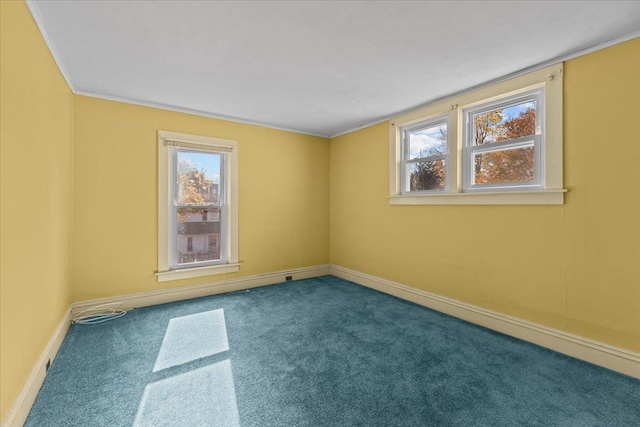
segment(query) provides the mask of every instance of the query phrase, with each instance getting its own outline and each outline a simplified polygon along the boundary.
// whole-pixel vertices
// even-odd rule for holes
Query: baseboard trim
[[[284,282],[287,276],[292,276],[293,281],[321,276],[330,274],[330,264],[321,265],[286,270],[201,284],[170,288],[147,292],[84,301],[71,304],[66,313],[54,332],[4,419],[0,425],[2,427],[16,427],[23,426],[46,376],[46,364],[48,360],[53,361],[68,331],[73,313],[96,305],[108,303],[121,303],[123,308],[128,309],[177,301],[252,288]]]
[[[360,272],[336,265],[330,264],[330,274],[397,297],[496,331],[533,343],[572,357],[624,374],[640,379],[640,354],[632,352],[582,337],[469,304]]]
[[[284,282],[287,276],[292,276],[293,280],[312,278],[330,274],[330,264],[298,268],[250,276],[235,278],[200,284],[161,289],[153,291],[103,298],[73,303],[71,307],[72,314],[96,305],[112,303],[120,303],[123,309],[129,309],[172,302],[206,296],[242,290]]]
[[[54,360],[70,326],[71,312],[71,308],[69,308],[62,318],[30,373],[28,377],[1,424],[2,427],[14,427],[23,426],[26,420],[30,410],[44,381],[46,374],[46,365],[49,360],[53,363]]]
[[[72,304],[64,315],[2,422],[0,427],[17,427],[23,425],[46,376],[46,364],[48,360],[54,360],[68,330],[72,313],[100,304],[111,303],[121,303],[123,308],[127,309],[171,302],[285,282],[286,276],[293,276],[294,280],[317,277],[330,274],[353,282],[491,329],[612,370],[640,379],[640,354],[631,352],[592,340],[442,296],[332,264],[316,266],[287,270],[196,285],[192,285],[80,302]]]

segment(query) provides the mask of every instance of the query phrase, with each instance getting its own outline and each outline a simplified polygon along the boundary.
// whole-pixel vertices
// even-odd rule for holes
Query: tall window
[[[237,249],[237,145],[236,141],[159,131],[159,183],[158,280],[163,281],[238,271]]]
[[[226,228],[224,223],[229,220],[226,214],[225,176],[224,172],[227,154],[219,151],[215,148],[198,150],[173,147],[169,147],[170,152],[171,170],[173,177],[170,195],[172,205],[170,267],[174,269],[196,266],[219,264],[226,262],[226,254],[217,247],[212,248],[208,244],[208,235],[218,236],[225,240]]]

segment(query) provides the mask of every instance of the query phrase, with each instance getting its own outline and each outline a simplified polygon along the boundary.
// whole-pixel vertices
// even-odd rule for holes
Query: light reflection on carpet
[[[186,422],[192,426],[222,426],[235,427],[239,426],[239,417],[232,371],[230,359],[219,362],[146,385],[133,427],[142,427],[181,426]]]
[[[214,355],[229,350],[227,334],[223,309],[219,309],[175,318],[170,320],[159,352],[154,366],[153,372],[180,365],[202,358]]]

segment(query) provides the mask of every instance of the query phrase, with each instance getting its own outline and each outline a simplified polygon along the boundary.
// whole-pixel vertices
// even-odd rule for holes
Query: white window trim
[[[418,109],[391,118],[389,122],[389,155],[390,161],[389,178],[389,203],[393,205],[444,204],[563,204],[565,189],[563,189],[563,135],[562,124],[563,68],[562,64],[556,64],[521,76],[445,99]],[[542,157],[543,161],[541,172],[542,189],[529,191],[524,189],[483,189],[483,191],[463,192],[462,171],[464,164],[463,155],[465,144],[463,137],[464,131],[464,110],[468,110],[480,105],[525,93],[538,88],[544,88],[543,105],[544,117]],[[449,139],[448,191],[411,193],[403,194],[401,190],[402,154],[402,141],[401,128],[447,114],[449,115],[448,135]]]
[[[241,264],[238,260],[238,147],[237,141],[159,130],[158,135],[158,269],[156,276],[159,282],[237,272]],[[225,175],[225,190],[227,197],[229,220],[224,223],[226,240],[221,246],[226,248],[226,263],[222,264],[170,270],[170,230],[171,206],[169,202],[169,191],[171,184],[171,175],[169,171],[169,146],[175,146],[189,148],[213,148],[227,152],[227,166],[224,171]]]

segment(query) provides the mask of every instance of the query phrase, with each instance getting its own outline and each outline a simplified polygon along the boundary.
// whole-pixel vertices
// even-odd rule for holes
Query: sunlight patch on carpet
[[[149,384],[145,388],[142,400],[137,411],[134,427],[152,427],[188,425],[202,425],[239,427],[239,417],[232,371],[230,359],[226,360]]]
[[[229,350],[224,313],[223,309],[209,311],[175,318],[170,320],[159,352],[154,366],[153,372],[180,365],[205,357],[211,356]]]

